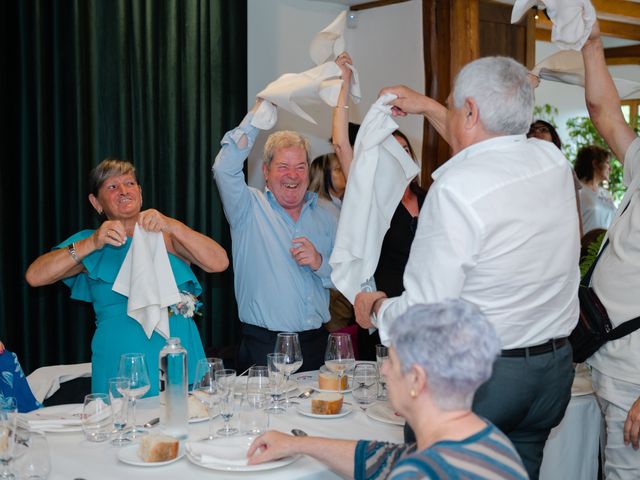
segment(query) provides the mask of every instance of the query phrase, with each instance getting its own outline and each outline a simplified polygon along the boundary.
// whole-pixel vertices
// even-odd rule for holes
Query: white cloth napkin
[[[349,177],[339,220],[334,249],[329,261],[332,268],[332,282],[353,303],[356,295],[375,272],[384,236],[389,227],[391,219],[409,182],[419,173],[419,167],[391,134],[399,127],[391,117],[391,108],[387,103],[394,99],[395,95],[385,94],[374,103],[361,124],[355,143],[354,159],[350,168]]]
[[[46,430],[60,429],[82,425],[81,415],[83,411],[83,404],[67,404],[35,410],[31,412],[18,415],[17,419],[19,425],[25,428],[36,429],[48,429]]]
[[[562,49],[580,50],[586,41],[596,20],[596,11],[589,0],[516,0],[512,12],[511,23],[516,23],[531,8],[541,4],[545,6],[549,17],[553,23],[551,40]]]
[[[168,314],[167,307],[180,301],[180,295],[174,278],[164,240],[161,232],[147,232],[136,224],[132,242],[112,288],[116,292],[128,297],[127,311],[128,315],[136,320],[143,328],[148,338],[156,331],[165,338],[170,338]]]
[[[41,403],[55,393],[60,388],[60,384],[73,379],[81,377],[90,377],[92,369],[91,363],[83,363],[79,364],[59,365],[40,367],[27,376],[27,381],[32,392],[37,401]]]
[[[316,66],[301,73],[286,73],[268,85],[256,96],[265,100],[254,114],[251,124],[257,128],[267,130],[273,127],[277,121],[276,105],[314,124],[317,122],[301,108],[299,104],[323,101],[330,106],[335,107],[342,83],[341,72],[334,59],[345,50],[344,31],[346,23],[346,11],[343,11],[331,24],[317,34],[312,41],[309,49],[310,55]],[[355,103],[359,102],[361,95],[358,73],[355,68],[350,67],[353,73],[351,77],[350,95]]]
[[[571,50],[565,50],[553,54],[547,57],[537,64],[530,72],[542,79],[575,85],[584,87],[585,81],[585,75],[583,58],[580,52]],[[640,94],[640,83],[625,79],[617,78],[612,78],[615,84],[619,94],[622,99],[629,98],[637,98]]]
[[[244,445],[233,442],[227,444],[223,444],[219,442],[215,443],[185,442],[185,450],[197,461],[203,464],[209,463],[214,464],[234,466],[243,466],[247,465],[247,459],[246,455],[248,450],[249,445]]]

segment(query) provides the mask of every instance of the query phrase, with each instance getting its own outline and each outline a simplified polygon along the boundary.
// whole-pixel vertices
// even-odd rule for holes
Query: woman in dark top
[[[425,199],[426,193],[414,179],[407,187],[390,223],[390,226],[384,238],[378,263],[374,276],[377,290],[383,291],[389,296],[399,296],[403,291],[403,276],[405,267],[407,263],[412,242],[415,235],[419,212]],[[332,138],[335,150],[344,174],[347,179],[353,155],[353,148],[349,133],[348,110],[345,106],[348,99],[351,71],[346,65],[353,63],[347,53],[342,53],[335,61],[342,71],[343,82],[333,116],[333,127]],[[358,338],[358,351],[360,360],[376,360],[375,345],[380,343],[380,338],[377,331],[371,334],[366,330],[359,327]],[[400,130],[396,130],[393,135],[411,157],[415,160],[416,156],[407,138]]]

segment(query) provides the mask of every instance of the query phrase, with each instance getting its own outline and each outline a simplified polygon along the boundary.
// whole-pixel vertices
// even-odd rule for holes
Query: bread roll
[[[331,415],[339,413],[342,407],[343,401],[343,395],[338,393],[321,393],[311,399],[311,411],[313,414],[326,415]]]
[[[141,438],[138,454],[144,462],[162,462],[172,460],[177,457],[179,448],[179,441],[173,437],[162,434],[150,434]]]
[[[188,417],[191,419],[204,418],[208,418],[208,413],[207,409],[204,404],[200,401],[193,395],[188,395]]]
[[[318,382],[320,390],[346,390],[348,387],[348,378],[346,374],[341,377],[341,387],[342,388],[338,389],[338,374],[331,372],[328,371],[324,372],[319,372],[318,377]]]

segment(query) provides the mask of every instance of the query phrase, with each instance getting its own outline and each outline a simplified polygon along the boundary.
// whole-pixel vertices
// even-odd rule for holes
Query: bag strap
[[[607,340],[615,340],[627,335],[640,328],[640,316],[633,319],[627,321],[623,323],[611,330],[607,336]]]
[[[591,265],[589,269],[585,275],[581,280],[580,284],[588,287],[590,285],[590,281],[592,274],[599,259],[609,243],[608,232],[607,232],[605,241],[596,258]],[[628,208],[630,204],[628,201],[624,208],[618,217],[618,218],[622,216]]]

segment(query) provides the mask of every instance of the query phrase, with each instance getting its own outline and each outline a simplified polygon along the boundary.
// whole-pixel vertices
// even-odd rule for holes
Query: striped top
[[[454,480],[458,479],[473,480],[528,480],[528,475],[513,445],[503,433],[492,424],[488,424],[483,430],[461,441],[441,441],[422,451],[416,452],[415,444],[405,445],[371,441],[359,441],[356,448],[354,475],[355,479],[387,479],[397,480],[425,478]]]

